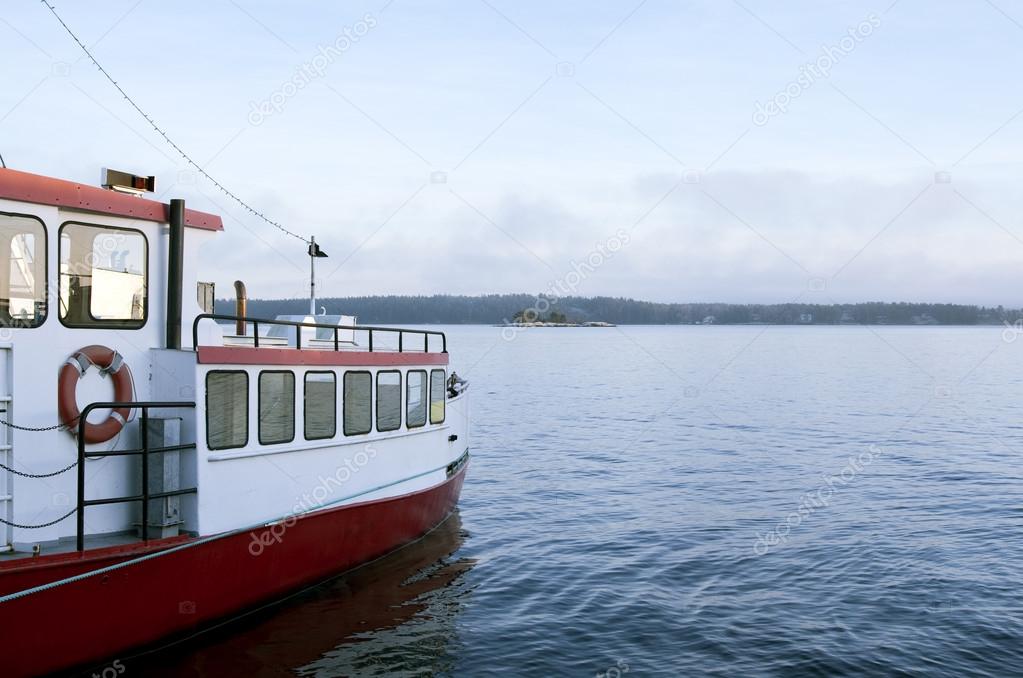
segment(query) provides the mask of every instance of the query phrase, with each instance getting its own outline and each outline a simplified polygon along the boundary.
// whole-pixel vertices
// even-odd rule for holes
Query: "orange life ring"
[[[107,347],[99,345],[91,345],[82,348],[72,355],[61,368],[58,379],[58,409],[61,421],[73,433],[77,433],[80,414],[76,397],[77,382],[93,364],[112,377],[114,385],[114,400],[118,402],[131,402],[133,398],[133,389],[130,371],[120,354]],[[130,412],[130,408],[119,408],[112,411],[106,420],[98,424],[86,422],[84,428],[84,439],[86,443],[101,443],[109,440],[119,433],[126,422]]]

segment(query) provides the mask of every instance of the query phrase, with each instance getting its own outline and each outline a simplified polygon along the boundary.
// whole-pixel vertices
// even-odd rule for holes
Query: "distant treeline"
[[[832,305],[800,304],[657,303],[610,297],[562,297],[548,300],[551,309],[556,309],[573,322],[601,321],[619,324],[690,324],[706,322],[716,324],[926,324],[957,325],[999,324],[1004,321],[1013,322],[1022,317],[1020,310],[951,304],[901,303],[876,302]],[[389,296],[326,298],[318,300],[317,306],[326,308],[327,313],[355,315],[362,324],[494,324],[510,321],[524,310],[538,307],[542,313],[547,310],[534,294],[504,294],[477,296],[436,295],[432,296]],[[263,300],[249,299],[248,314],[254,317],[272,318],[278,315],[307,313],[308,299]],[[217,312],[234,313],[234,300],[217,300]]]

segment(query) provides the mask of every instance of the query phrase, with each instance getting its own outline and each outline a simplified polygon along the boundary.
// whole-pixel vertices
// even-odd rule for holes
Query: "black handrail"
[[[79,416],[77,441],[78,447],[77,482],[78,486],[77,511],[77,551],[84,551],[84,509],[89,506],[104,505],[121,503],[142,502],[142,540],[148,542],[148,532],[149,500],[194,493],[198,492],[196,487],[156,493],[149,493],[149,454],[183,450],[196,448],[196,443],[150,448],[148,444],[149,434],[148,430],[149,408],[196,408],[196,402],[172,402],[150,401],[148,402],[103,402],[91,403],[84,408]],[[142,460],[141,494],[135,495],[89,500],[85,500],[85,458],[111,456],[129,456],[141,454]],[[126,408],[140,410],[140,432],[142,448],[124,450],[98,450],[86,451],[85,430],[88,415],[94,410],[101,408],[117,409]]]
[[[227,314],[204,313],[196,316],[192,325],[193,349],[198,349],[198,330],[199,322],[204,319],[251,323],[253,327],[254,347],[259,347],[259,324],[287,326],[296,328],[296,348],[301,350],[301,328],[322,328],[332,330],[335,351],[340,351],[338,334],[340,330],[368,331],[368,352],[374,352],[374,332],[398,333],[398,352],[404,352],[403,336],[407,334],[424,336],[424,352],[429,354],[429,340],[431,336],[439,336],[442,343],[441,353],[447,353],[445,333],[437,331],[385,327],[356,325],[332,325],[308,322],[281,320],[272,320]]]

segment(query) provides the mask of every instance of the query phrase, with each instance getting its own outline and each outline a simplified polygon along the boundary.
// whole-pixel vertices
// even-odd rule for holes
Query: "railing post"
[[[143,497],[142,514],[142,537],[143,541],[148,541],[149,499],[149,456],[148,433],[148,407],[144,406],[141,408],[140,427],[141,425],[142,458],[142,493]]]
[[[302,349],[302,331],[305,327],[330,329],[333,333],[334,351],[341,351],[340,329],[345,329],[353,332],[366,331],[368,335],[368,349],[371,353],[376,350],[374,338],[374,332],[398,333],[398,352],[405,352],[404,337],[405,331],[414,334],[421,334],[423,338],[423,351],[428,354],[431,350],[431,335],[437,335],[441,338],[442,346],[441,353],[447,353],[446,333],[427,330],[415,330],[395,328],[366,326],[342,326],[305,322],[251,319],[246,317],[244,321],[252,324],[253,336],[253,347],[260,347],[260,323],[288,327],[295,327],[296,333],[296,348]],[[200,321],[206,319],[218,320],[223,319],[232,319],[236,320],[242,317],[212,313],[204,313],[196,316],[193,321],[193,346],[198,348],[198,326]],[[412,351],[419,350],[412,347]]]
[[[78,433],[77,438],[78,471],[77,524],[76,547],[79,552],[84,551],[85,532],[84,511],[86,507],[92,505],[143,502],[142,514],[142,541],[149,541],[149,505],[150,499],[149,466],[149,456],[150,452],[148,425],[150,407],[163,408],[196,407],[196,402],[135,401],[137,402],[96,402],[88,404],[79,416],[77,424]],[[85,462],[87,458],[105,455],[109,454],[142,455],[142,473],[141,494],[125,497],[89,500],[85,499]],[[140,434],[141,448],[119,452],[87,452],[84,433],[88,415],[99,407],[115,409],[122,408],[137,409],[141,410],[140,421],[141,429]],[[157,497],[197,492],[199,488],[191,488],[173,493],[157,493]],[[194,442],[180,449],[197,447]]]
[[[84,424],[86,414],[90,411],[90,407],[86,407],[84,412],[80,416],[78,423],[77,447],[78,459],[77,472],[78,470],[77,481],[78,494],[77,503],[77,528],[76,547],[79,552],[84,551],[84,512],[85,508],[84,503],[85,499],[84,495],[85,491],[85,457]]]

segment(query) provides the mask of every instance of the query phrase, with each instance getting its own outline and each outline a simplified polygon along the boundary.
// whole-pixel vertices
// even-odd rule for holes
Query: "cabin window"
[[[148,248],[146,239],[141,231],[69,222],[60,227],[60,243],[59,318],[68,327],[83,327],[133,329],[141,328],[146,322],[148,303],[147,296]]]
[[[377,431],[382,432],[398,430],[401,425],[401,373],[397,371],[379,371],[377,375],[377,392],[376,396],[377,414]]]
[[[417,370],[407,372],[406,419],[407,428],[417,428],[425,425],[427,416],[427,375],[425,371]]]
[[[305,374],[304,397],[304,435],[307,440],[328,439],[334,437],[336,433],[336,376],[334,372],[318,372],[310,371]]]
[[[210,371],[206,377],[206,413],[207,447],[211,450],[219,450],[244,447],[248,441],[248,374],[243,371]]]
[[[47,238],[44,224],[40,219],[33,217],[0,213],[0,262],[8,268],[0,274],[0,327],[37,327],[43,323],[47,314],[46,287],[47,267],[46,256]]]
[[[343,407],[343,427],[345,436],[366,434],[372,430],[372,392],[372,377],[370,373],[365,371],[346,372],[344,376]]]
[[[433,424],[443,423],[445,419],[446,391],[446,375],[444,370],[431,370],[430,389],[430,422]]]
[[[291,442],[295,436],[295,375],[289,371],[262,371],[259,376],[259,441],[261,445],[277,444]]]

